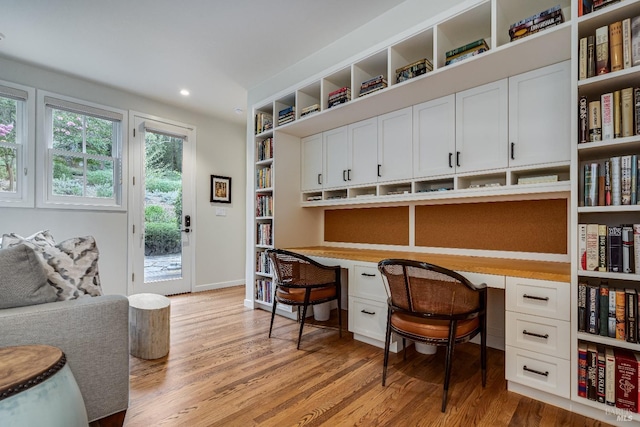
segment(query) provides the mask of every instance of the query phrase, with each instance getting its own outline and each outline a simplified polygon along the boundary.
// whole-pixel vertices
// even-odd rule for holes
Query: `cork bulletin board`
[[[561,254],[568,254],[567,241],[567,228],[568,216],[566,199],[537,200],[418,206],[415,207],[415,246],[459,248],[487,250]]]
[[[388,207],[345,209],[326,210],[324,218],[324,241],[339,242],[398,245],[409,245],[409,206]]]

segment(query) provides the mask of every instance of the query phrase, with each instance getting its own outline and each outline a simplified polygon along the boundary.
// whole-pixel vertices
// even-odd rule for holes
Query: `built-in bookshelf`
[[[266,250],[273,247],[273,176],[272,172],[275,152],[272,126],[272,109],[255,112],[255,135],[254,139],[255,153],[254,174],[253,179],[255,199],[255,209],[253,213],[255,224],[255,234],[253,240],[255,255],[255,263],[254,267],[255,277],[253,281],[253,294],[256,302],[268,304],[272,303],[272,274]],[[264,131],[265,116],[271,117],[265,121],[270,124]]]
[[[573,38],[576,97],[573,109],[576,125],[572,174],[574,201],[572,217],[574,245],[572,290],[576,303],[572,322],[575,332],[573,346],[572,400],[605,412],[618,421],[638,420],[637,394],[634,409],[603,394],[611,379],[605,375],[614,371],[586,372],[594,361],[615,355],[632,355],[640,353],[637,337],[638,293],[640,289],[640,275],[635,263],[634,224],[640,223],[640,206],[637,195],[637,159],[640,152],[640,133],[638,128],[635,92],[640,85],[640,67],[622,58],[622,37],[618,32],[640,14],[640,1],[627,0],[618,2],[609,2],[603,7],[577,17]],[[608,60],[603,60],[603,47],[597,48],[597,35],[607,34]],[[638,384],[637,363],[632,379]],[[601,383],[598,391],[598,378]]]

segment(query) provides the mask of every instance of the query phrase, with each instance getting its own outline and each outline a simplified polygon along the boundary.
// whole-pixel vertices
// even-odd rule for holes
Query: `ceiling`
[[[246,124],[247,90],[285,69],[399,4],[405,0],[235,0],[229,1],[211,0],[0,0],[0,32],[5,36],[0,42],[0,55],[16,59],[101,83],[187,109]],[[190,95],[185,97],[179,94],[180,89],[189,89]]]

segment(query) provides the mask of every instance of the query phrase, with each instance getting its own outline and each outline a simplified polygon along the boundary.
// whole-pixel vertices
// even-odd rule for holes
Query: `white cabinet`
[[[373,118],[348,125],[348,155],[349,165],[346,176],[349,185],[357,185],[377,182],[377,164],[378,158],[377,154],[378,138],[377,118]]]
[[[329,188],[345,186],[347,183],[347,169],[349,168],[348,155],[348,127],[344,126],[339,128],[327,131],[322,133],[323,145],[323,168],[324,188]]]
[[[302,172],[301,187],[301,191],[310,191],[322,189],[323,171],[323,141],[322,134],[317,134],[301,139],[301,174]]]
[[[413,170],[415,178],[428,177],[449,174],[456,172],[455,163],[455,96],[454,94],[413,106]]]
[[[509,166],[521,166],[545,163],[570,161],[571,105],[570,61],[565,61],[560,63],[538,69],[509,78]]]
[[[456,93],[456,153],[453,155],[457,173],[503,168],[508,167],[508,84],[507,79],[498,81]]]
[[[378,177],[378,182],[382,182],[398,180],[411,179],[413,174],[412,169],[413,144],[412,139],[412,107],[406,108],[382,115],[378,117],[378,162],[379,166]]]

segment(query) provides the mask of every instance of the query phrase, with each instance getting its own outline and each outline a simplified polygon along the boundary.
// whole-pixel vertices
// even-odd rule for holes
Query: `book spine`
[[[611,205],[618,206],[622,204],[621,197],[621,158],[618,156],[610,158],[611,190]]]
[[[586,271],[598,271],[599,259],[599,244],[598,240],[599,238],[598,224],[587,224],[586,251]]]
[[[595,36],[591,35],[587,37],[587,78],[594,77],[596,74],[596,53]]]
[[[638,181],[637,176],[638,178],[638,156],[635,154],[631,156],[631,197],[630,204],[634,205],[637,204],[638,198],[637,185]]]
[[[599,163],[589,163],[584,165],[584,206],[598,206],[598,173]]]
[[[601,116],[602,140],[613,139],[614,135],[613,103],[613,93],[609,92],[601,95]]]
[[[616,89],[613,93],[613,116],[614,134],[614,138],[618,138],[622,136],[621,113],[621,91]]]
[[[621,272],[622,264],[622,226],[608,226],[607,234],[608,238],[608,272]]]
[[[578,224],[578,234],[579,238],[578,247],[578,253],[579,269],[584,271],[586,268],[586,261],[587,257],[586,253],[587,247],[587,224]]]
[[[616,367],[615,381],[616,385],[616,407],[622,409],[627,409],[633,412],[638,412],[638,366],[634,354],[629,350],[615,348],[614,352]]]
[[[626,155],[620,157],[621,179],[621,205],[630,205],[631,201],[631,155]]]
[[[578,143],[584,143],[589,142],[589,135],[588,112],[588,102],[586,96],[581,96],[579,102],[579,138]]]
[[[640,272],[640,224],[633,224],[633,228],[634,250],[634,272]]]
[[[597,196],[598,206],[605,206],[605,173],[604,162],[599,162],[598,167],[598,192]]]
[[[598,271],[606,272],[607,270],[607,226],[601,223],[598,227]]]
[[[451,50],[445,53],[445,58],[448,59],[456,55],[464,52],[471,49],[481,46],[485,47],[488,51],[489,48],[485,40],[486,39],[479,39],[475,41]]]
[[[626,327],[626,321],[625,316],[626,312],[625,307],[626,306],[625,291],[624,290],[616,291],[616,332],[615,339],[626,341],[625,333]]]
[[[578,345],[578,396],[586,398],[587,396],[587,372],[588,368],[587,355],[587,346],[585,342],[580,341]]]
[[[640,65],[640,15],[631,18],[631,34],[632,66]]]
[[[605,403],[609,406],[615,406],[615,390],[616,386],[615,379],[615,358],[613,348],[607,347],[605,350],[605,361],[606,365],[605,372],[606,382],[605,389]]]
[[[582,332],[586,332],[586,324],[587,314],[586,316],[587,304],[586,302],[587,298],[587,284],[584,282],[579,282],[578,287],[578,303],[577,301],[578,309],[578,331]]]
[[[638,297],[637,293],[635,289],[630,288],[625,290],[626,300],[626,304],[625,308],[626,312],[625,337],[627,342],[637,343],[637,319],[638,301]]]
[[[589,102],[589,111],[588,115],[589,123],[589,142],[601,141],[602,137],[601,110],[600,101],[598,100]]]
[[[636,87],[633,92],[634,92],[634,109],[633,114],[635,118],[635,133],[636,135],[640,135],[640,87]]]
[[[599,314],[599,289],[597,285],[587,284],[587,317],[586,332],[593,334],[599,334],[598,328]]]
[[[609,287],[605,285],[601,285],[599,288],[599,326],[598,324],[599,335],[604,336],[608,336],[608,325],[609,303]]]
[[[595,344],[588,344],[587,347],[587,399],[595,401],[597,398],[597,362],[598,364],[597,355],[597,348]]]
[[[610,69],[612,72],[621,70],[624,68],[623,57],[623,50],[622,21],[617,21],[609,24],[610,59]]]
[[[597,397],[597,401],[601,403],[605,403],[606,383],[606,379],[605,375],[606,371],[606,360],[604,346],[597,345],[597,391],[596,395]]]
[[[632,66],[631,38],[631,22],[630,18],[627,18],[622,21],[622,46],[623,68],[626,69]]]
[[[587,37],[584,37],[579,40],[579,62],[578,60],[579,68],[579,80],[583,80],[587,78]]]
[[[488,50],[484,47],[480,47],[480,48],[472,50],[469,51],[461,54],[460,55],[450,59],[446,60],[445,65],[450,65],[464,60],[480,54]]]
[[[635,130],[634,127],[634,90],[632,87],[621,89],[621,136],[626,137],[633,136]]]
[[[515,28],[534,20],[545,16],[550,15],[562,9],[560,7],[559,5],[552,7],[536,14],[528,17],[520,21],[514,23],[510,25],[510,28]]]
[[[609,293],[609,303],[608,326],[608,337],[612,338],[616,338],[616,321],[617,299],[616,301],[617,296],[617,292],[614,288],[610,288]]]
[[[622,225],[622,273],[634,273],[634,248],[633,225]]]
[[[596,49],[596,74],[600,75],[608,73],[610,71],[609,64],[609,33],[608,26],[603,26],[596,29],[596,39],[595,43]]]
[[[611,204],[612,191],[611,182],[611,162],[607,159],[604,163],[604,173],[605,183],[604,198],[605,206],[610,206]]]

